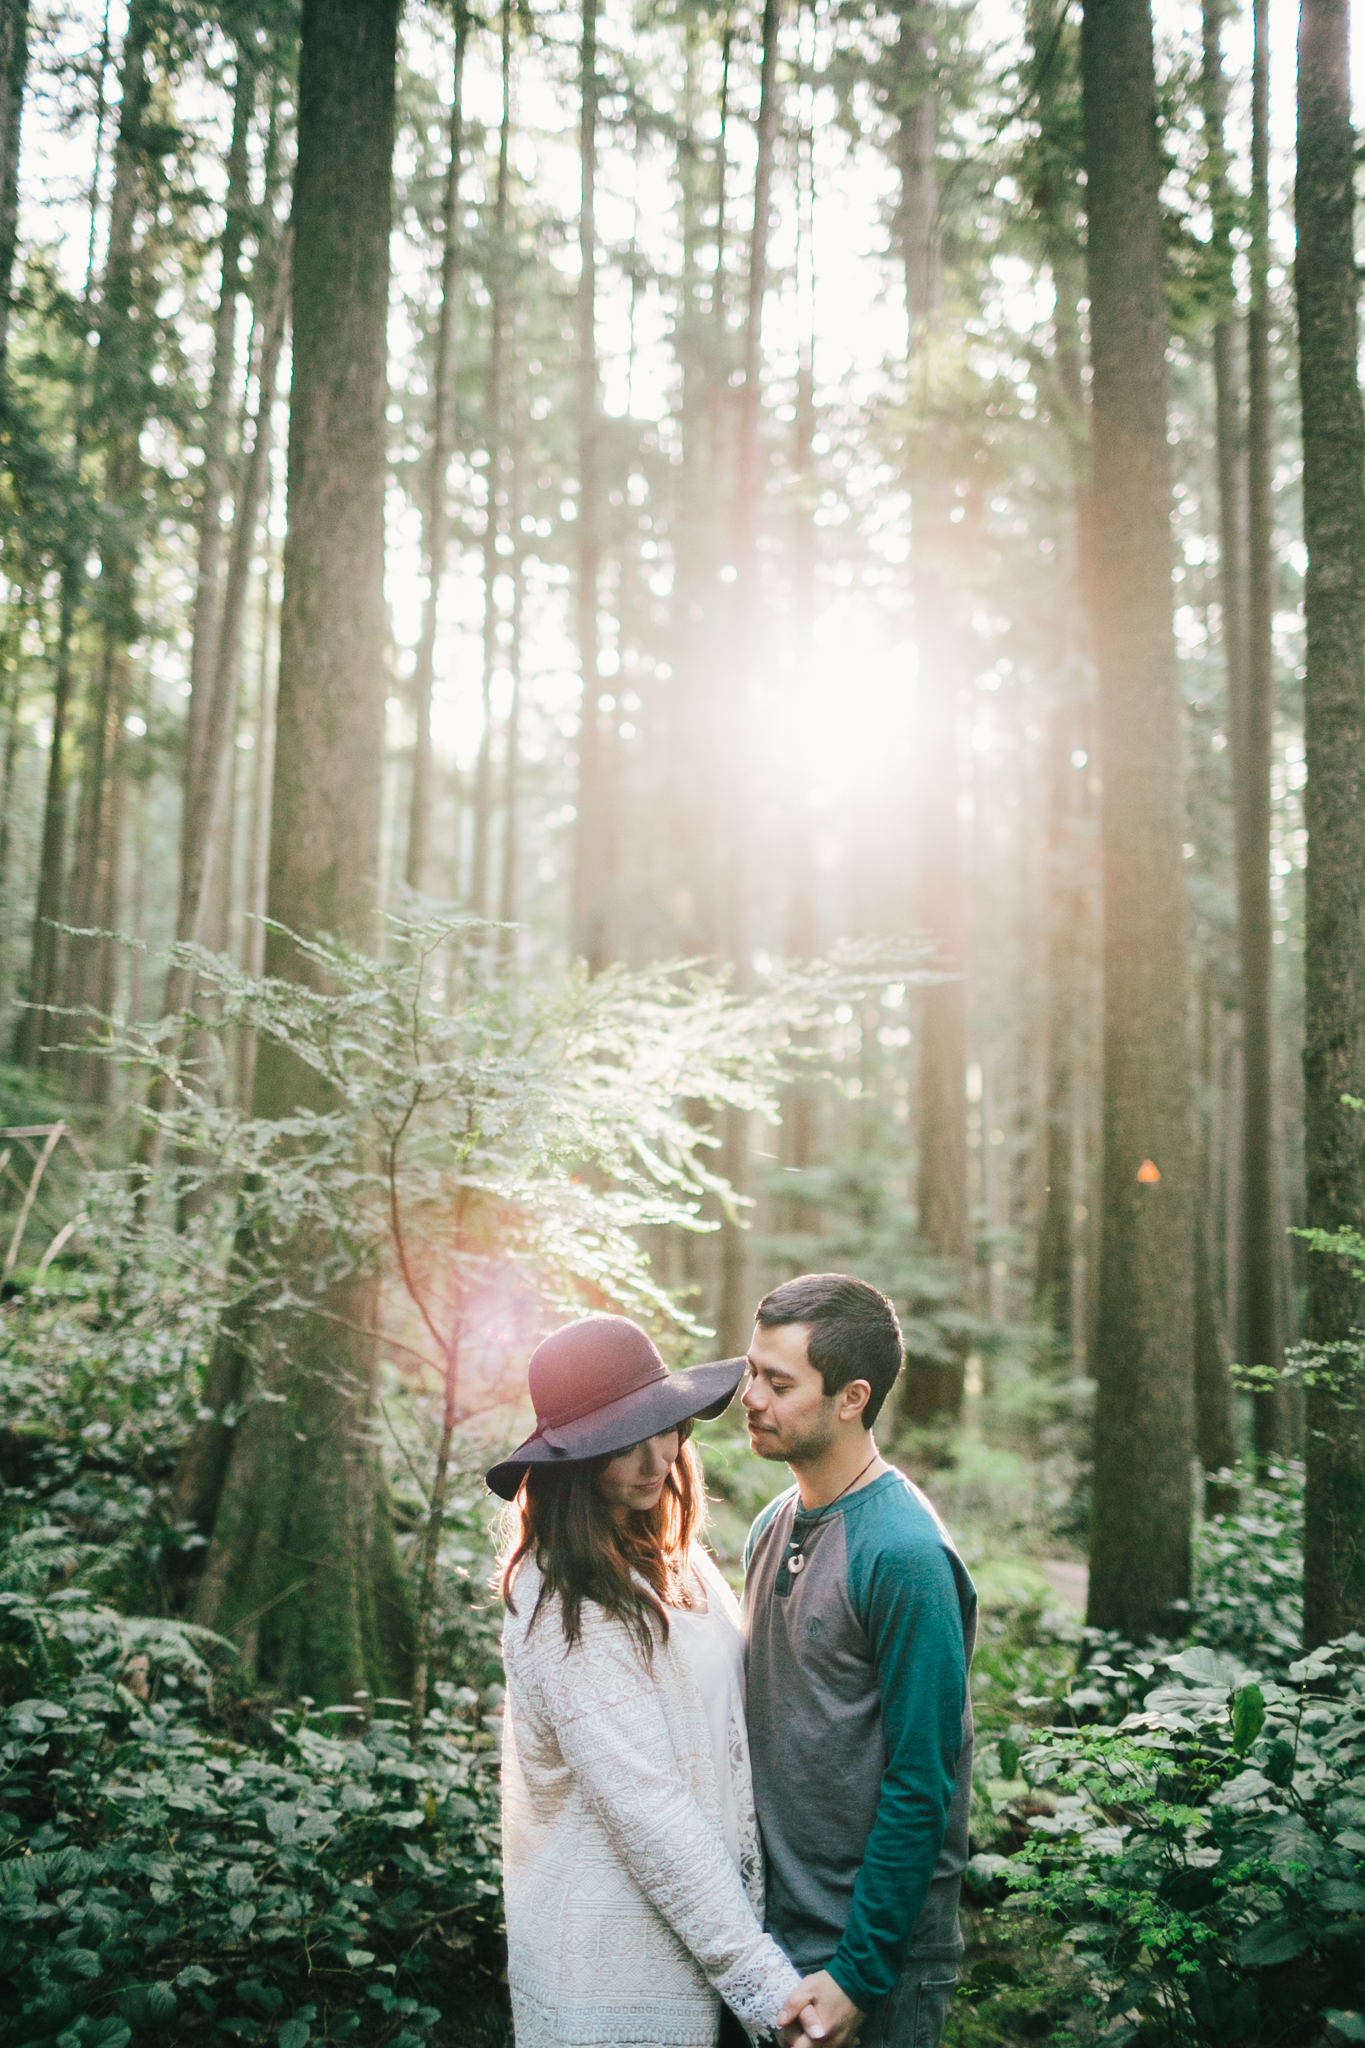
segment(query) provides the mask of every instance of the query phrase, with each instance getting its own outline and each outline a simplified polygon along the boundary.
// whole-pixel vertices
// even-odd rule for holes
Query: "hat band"
[[[656,1369],[651,1369],[647,1375],[625,1388],[612,1392],[605,1400],[597,1393],[585,1404],[550,1415],[537,1414],[537,1423],[534,1435],[539,1436],[545,1431],[560,1428],[582,1419],[638,1392],[669,1378],[668,1370],[660,1363]]]

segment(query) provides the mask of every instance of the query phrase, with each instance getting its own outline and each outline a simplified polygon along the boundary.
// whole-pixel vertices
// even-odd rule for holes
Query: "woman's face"
[[[681,1439],[679,1430],[675,1428],[644,1441],[613,1457],[598,1476],[596,1484],[599,1495],[609,1503],[618,1519],[631,1512],[648,1512],[656,1506],[661,1496],[668,1473],[679,1454]]]

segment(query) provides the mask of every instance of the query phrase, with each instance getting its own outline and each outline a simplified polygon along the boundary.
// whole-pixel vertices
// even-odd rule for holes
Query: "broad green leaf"
[[[1234,1694],[1233,1709],[1233,1746],[1235,1753],[1241,1756],[1246,1754],[1263,1728],[1266,1717],[1264,1698],[1259,1686],[1250,1684],[1242,1687]]]
[[[310,2027],[304,2020],[296,2018],[282,2023],[278,2030],[277,2039],[280,2048],[304,2048],[310,2037]]]
[[[1244,1935],[1238,1946],[1238,1961],[1246,1967],[1267,1968],[1288,1961],[1302,1952],[1310,1944],[1305,1931],[1283,1918],[1257,1924]]]

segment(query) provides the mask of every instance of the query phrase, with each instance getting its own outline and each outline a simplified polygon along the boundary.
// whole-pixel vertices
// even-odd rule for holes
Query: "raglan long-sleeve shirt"
[[[976,1595],[966,1570],[928,1501],[902,1474],[891,1470],[828,1509],[804,1512],[795,1487],[768,1505],[753,1525],[746,1551],[745,1612],[749,1731],[755,1798],[767,1861],[767,1929],[803,1971],[826,1967],[855,2004],[866,2010],[893,1987],[908,1956],[950,1959],[961,1949],[955,1912],[967,1845],[973,1731],[967,1679],[975,1635]]]

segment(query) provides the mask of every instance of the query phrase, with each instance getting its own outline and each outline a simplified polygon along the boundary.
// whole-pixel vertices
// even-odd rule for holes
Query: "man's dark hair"
[[[809,1325],[807,1353],[811,1365],[820,1373],[826,1398],[833,1395],[857,1378],[868,1381],[872,1390],[862,1418],[871,1429],[902,1366],[904,1353],[900,1325],[891,1301],[870,1285],[850,1276],[827,1273],[802,1275],[781,1285],[762,1299],[755,1316],[760,1327],[768,1328],[791,1325]]]

